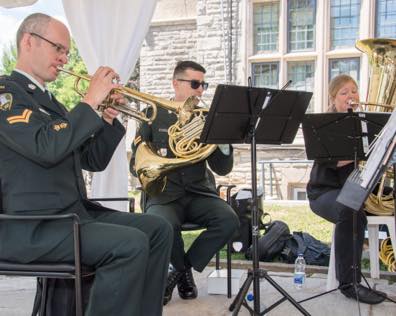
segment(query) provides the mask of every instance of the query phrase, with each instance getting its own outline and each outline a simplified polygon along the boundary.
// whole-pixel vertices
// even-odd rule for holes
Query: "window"
[[[274,51],[278,50],[279,24],[279,2],[270,2],[260,3],[254,4],[253,10],[254,18],[253,24],[254,40],[254,51],[255,53],[263,51]]]
[[[297,62],[288,62],[287,72],[287,76],[288,80],[292,80],[292,85],[291,83],[290,89],[300,90],[313,92],[314,88],[314,82],[315,66],[314,61],[299,61]],[[313,104],[314,102],[312,97],[310,104],[306,112],[313,112]]]
[[[376,15],[376,37],[387,38],[396,38],[396,0],[377,0],[376,5],[377,10]]]
[[[252,68],[253,86],[257,87],[278,88],[279,76],[279,64],[276,62],[270,62],[266,63],[256,63],[252,64]]]
[[[354,46],[355,42],[358,37],[359,29],[360,3],[360,0],[332,0],[331,3],[330,13],[331,29],[331,45],[330,45],[332,49],[340,47]]]
[[[288,199],[291,200],[307,200],[306,185],[307,184],[301,183],[288,183]]]
[[[310,51],[314,50],[315,46],[315,30],[316,0],[288,0],[288,43],[289,51],[299,51],[306,50]]]
[[[331,59],[329,62],[329,81],[336,76],[340,74],[348,74],[352,77],[359,83],[360,60],[359,56],[356,58],[349,58]]]
[[[306,189],[302,188],[295,188],[293,192],[293,200],[307,200],[307,194]]]

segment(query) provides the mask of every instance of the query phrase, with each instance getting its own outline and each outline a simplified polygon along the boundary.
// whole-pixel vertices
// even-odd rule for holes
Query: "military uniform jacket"
[[[179,168],[167,175],[167,182],[164,191],[156,196],[148,197],[146,207],[155,204],[164,204],[175,200],[183,196],[189,192],[216,197],[218,197],[213,176],[207,168],[207,163],[214,172],[220,175],[226,175],[232,170],[233,164],[233,151],[231,146],[230,155],[225,155],[218,147],[207,159],[186,167]],[[136,134],[135,140],[132,146],[132,156],[130,164],[131,171],[136,177],[136,173],[134,169],[136,149],[142,141],[150,143],[154,149],[160,152],[168,158],[173,158],[175,157],[169,147],[168,142],[168,128],[176,122],[177,118],[175,114],[158,107],[157,117],[151,125],[143,123]]]
[[[85,220],[89,220],[89,216],[83,205],[88,205],[82,173],[82,168],[91,171],[101,171],[107,166],[117,145],[126,132],[121,123],[114,119],[113,127],[101,119],[90,106],[84,103],[77,104],[75,108],[69,112],[53,97],[51,98],[26,77],[15,71],[8,77],[2,77],[0,81],[0,174],[2,201],[2,208],[5,213],[16,214],[60,214],[75,211]],[[44,250],[48,251],[71,233],[71,225],[57,224],[45,222],[36,222],[22,228],[19,224],[5,224],[0,227],[0,256],[22,259],[28,261],[40,256]],[[30,250],[26,253],[24,245]]]

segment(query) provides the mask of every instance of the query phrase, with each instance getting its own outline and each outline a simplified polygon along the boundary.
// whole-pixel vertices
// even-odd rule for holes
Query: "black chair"
[[[88,267],[81,268],[80,228],[80,219],[76,214],[56,215],[33,215],[29,216],[23,215],[16,215],[0,214],[0,220],[3,221],[15,220],[20,221],[45,220],[52,221],[70,219],[71,224],[73,227],[74,249],[74,262],[54,263],[43,262],[35,263],[29,263],[25,264],[8,261],[0,261],[0,275],[23,276],[37,277],[42,279],[42,294],[40,302],[39,315],[45,316],[47,285],[47,278],[72,279],[76,280],[75,281],[76,316],[83,316],[83,303],[82,282],[82,278],[88,276],[93,275],[94,271]]]
[[[227,243],[226,257],[227,259],[227,298],[231,298],[232,294],[231,261],[231,257],[232,237]],[[193,231],[205,229],[205,227],[194,223],[186,222],[181,225],[181,231]],[[228,204],[230,204],[231,198],[231,190],[237,186],[234,185],[218,185],[216,189],[219,195],[222,188],[227,188],[226,195],[226,200]],[[145,212],[146,194],[141,187],[136,188],[141,191],[141,201],[140,205],[143,213]],[[215,258],[215,264],[216,270],[220,270],[220,254],[221,253],[217,252]],[[213,181],[214,181],[214,177],[211,173]]]
[[[61,220],[70,219],[70,223],[73,227],[74,249],[74,262],[54,263],[43,262],[23,264],[9,261],[0,261],[0,275],[39,277],[42,288],[38,311],[40,316],[44,316],[47,303],[48,278],[65,279],[75,279],[76,316],[83,316],[83,302],[82,279],[86,277],[93,276],[95,272],[91,267],[83,266],[81,264],[80,231],[80,221],[79,216],[73,213],[64,215],[30,215],[32,216],[0,214],[0,221],[13,220],[23,221],[42,220]],[[90,201],[129,201],[129,211],[134,212],[134,198],[97,198]],[[33,309],[33,315],[38,314]],[[1,199],[0,204],[1,207]]]

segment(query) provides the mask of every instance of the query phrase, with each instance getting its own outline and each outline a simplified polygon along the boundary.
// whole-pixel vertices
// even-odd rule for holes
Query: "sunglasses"
[[[177,81],[190,82],[190,85],[193,90],[198,89],[201,85],[203,89],[203,90],[207,90],[209,84],[207,82],[203,81],[202,82],[197,80],[191,80],[181,79],[177,79]]]
[[[63,45],[55,43],[40,35],[36,33],[30,33],[30,35],[35,36],[45,41],[51,45],[56,50],[57,54],[62,55],[64,54],[68,59],[69,57],[69,52]]]

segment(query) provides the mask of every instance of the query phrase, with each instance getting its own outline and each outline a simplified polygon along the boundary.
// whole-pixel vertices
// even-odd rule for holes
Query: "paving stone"
[[[224,295],[207,295],[207,277],[213,271],[213,267],[208,267],[201,273],[193,272],[198,287],[199,297],[194,300],[181,300],[175,288],[172,299],[164,309],[163,316],[174,316],[178,315],[189,316],[227,316],[232,314],[228,309],[234,298],[229,299]],[[30,315],[35,293],[35,278],[19,277],[10,277],[0,276],[0,316],[19,316]],[[344,297],[339,290],[300,304],[312,315],[329,316],[348,316],[359,315],[357,302]],[[325,292],[326,284],[326,274],[313,274],[307,278],[304,288],[300,290],[294,288],[292,280],[292,274],[287,272],[273,272],[269,271],[268,275],[288,293],[297,300],[301,300]],[[378,305],[370,306],[366,304],[360,304],[361,316],[396,316],[396,304],[389,302],[384,302]],[[260,281],[260,304],[267,307],[282,297],[279,293],[266,279]],[[385,280],[376,280],[368,279],[369,283],[389,295],[392,299],[396,301],[396,284]],[[301,315],[297,309],[289,302],[285,301],[267,314],[270,316]],[[239,314],[241,316],[250,315],[246,309],[242,307]],[[241,280],[241,284],[245,280],[246,275]]]

